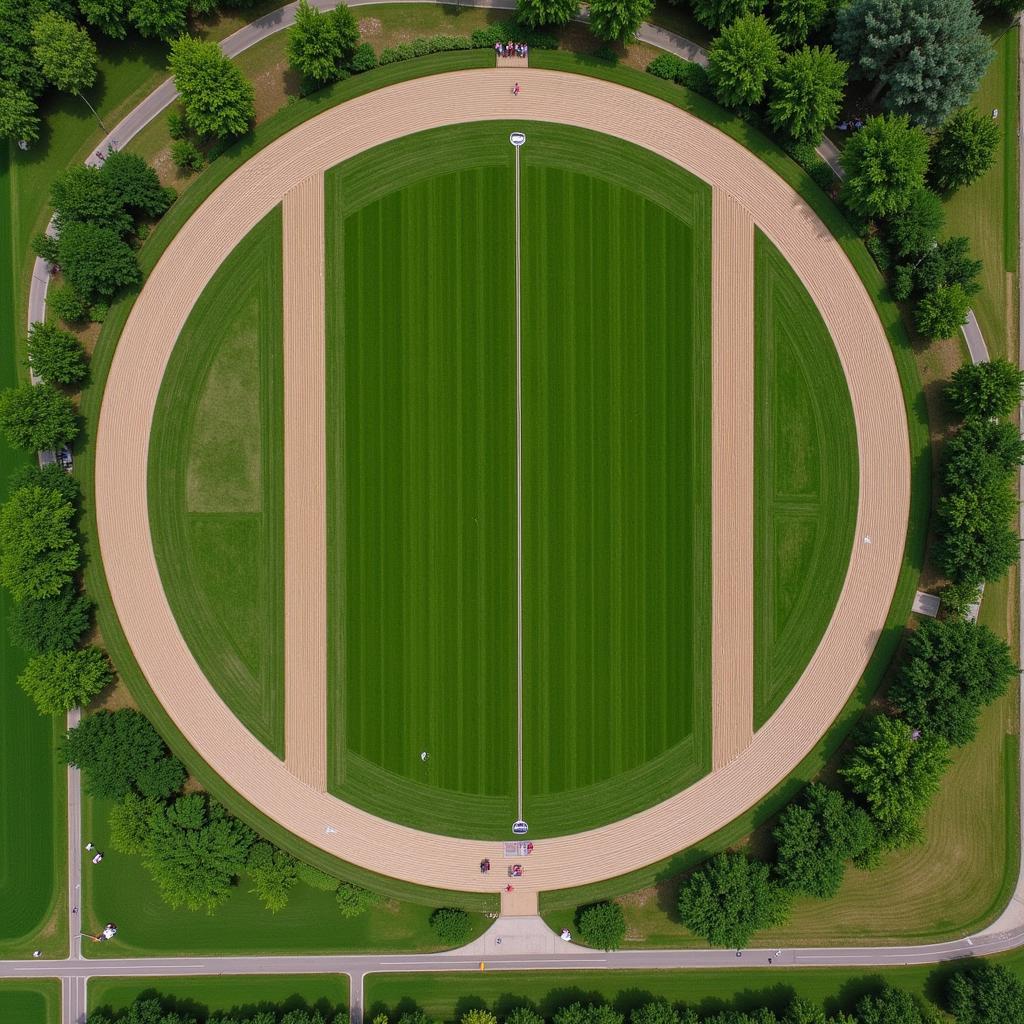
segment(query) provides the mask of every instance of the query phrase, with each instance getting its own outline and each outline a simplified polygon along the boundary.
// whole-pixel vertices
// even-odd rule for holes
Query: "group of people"
[[[839,131],[853,131],[858,130],[864,126],[864,122],[862,118],[856,117],[849,120],[844,120],[837,125]]]
[[[528,45],[524,43],[510,42],[495,42],[495,48],[496,54],[501,57],[517,57],[524,58],[528,57]]]

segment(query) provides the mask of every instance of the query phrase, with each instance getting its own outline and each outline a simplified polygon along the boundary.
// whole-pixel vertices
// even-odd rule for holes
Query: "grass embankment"
[[[851,404],[838,355],[814,302],[781,254],[759,231],[756,240],[755,309],[755,568],[754,729],[759,728],[778,707],[802,673],[827,627],[845,578],[853,539],[858,493],[857,437]]]
[[[256,737],[282,758],[284,745],[283,634],[282,240],[280,208],[276,208],[244,239],[219,269],[190,314],[170,360],[157,403],[149,461],[150,518],[157,561],[170,605],[193,654],[220,695]]]
[[[62,720],[39,715],[30,700],[15,684],[27,657],[10,642],[7,623],[13,607],[7,591],[0,588],[0,778],[4,779],[0,792],[0,904],[5,909],[0,917],[0,956],[23,957],[34,948],[44,948],[48,956],[63,956],[67,954],[66,908],[60,894],[66,874],[64,809],[65,773],[57,768],[52,752],[54,740],[62,732]],[[15,318],[15,279],[21,250],[14,232],[14,198],[6,146],[0,146],[0,388],[15,385],[18,377],[16,341],[21,332]],[[14,451],[0,438],[0,501],[6,496],[8,478],[31,460],[26,454]]]
[[[655,997],[708,1014],[730,1009],[749,1011],[765,1006],[781,1012],[796,995],[824,1006],[828,1013],[849,1012],[862,995],[877,991],[884,982],[900,987],[941,1008],[946,981],[963,963],[874,969],[820,968],[789,969],[780,967],[700,970],[542,972],[379,975],[366,976],[364,1004],[368,1020],[379,1011],[407,1010],[415,1006],[443,1022],[457,1022],[467,1010],[484,1006],[502,1017],[516,1006],[533,1005],[548,1019],[560,1008],[576,1001],[605,1001],[624,1014]],[[1024,952],[993,958],[1024,979]]]
[[[119,931],[114,942],[84,943],[83,954],[91,958],[115,958],[129,956],[181,956],[227,954],[278,954],[356,952],[400,952],[433,950],[440,947],[429,924],[431,906],[389,899],[356,919],[346,919],[339,913],[333,893],[315,890],[301,883],[293,888],[287,908],[272,915],[250,890],[249,878],[243,877],[227,902],[210,915],[180,909],[172,910],[164,901],[138,856],[117,854],[110,845],[108,824],[109,802],[89,800],[83,804],[83,837],[105,853],[103,862],[96,866],[83,856],[82,929],[94,935],[109,921],[117,922]],[[486,917],[473,915],[474,937],[491,923]]]
[[[213,1014],[248,1016],[261,1010],[286,1011],[316,1008],[328,1021],[340,1013],[348,1013],[349,984],[347,975],[228,975],[166,978],[162,977],[94,978],[89,981],[87,995],[89,1012],[122,1013],[138,998],[158,998],[166,1010],[204,1022]]]
[[[328,372],[329,438],[344,439],[329,454],[333,785],[336,792],[398,819],[443,832],[504,834],[515,811],[515,353],[513,155],[505,123],[451,128],[391,143],[328,174]],[[523,158],[523,267],[524,751],[526,807],[532,834],[566,832],[625,816],[701,775],[708,765],[709,413],[709,190],[656,157],[603,136],[546,125],[527,125],[531,143]],[[381,717],[381,704],[402,712]],[[671,314],[681,300],[688,317]]]
[[[14,1024],[61,1024],[61,985],[58,980],[0,980],[0,1020]]]

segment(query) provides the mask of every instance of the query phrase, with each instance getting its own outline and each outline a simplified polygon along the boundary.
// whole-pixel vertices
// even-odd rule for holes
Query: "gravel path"
[[[787,258],[818,304],[847,376],[859,438],[860,482],[856,542],[832,622],[801,678],[773,717],[730,764],[653,808],[598,830],[541,841],[531,858],[528,888],[543,890],[594,882],[635,869],[699,842],[756,803],[795,767],[838,714],[860,677],[885,621],[901,562],[909,507],[909,458],[906,422],[896,368],[874,306],[837,242],[799,195],[740,144],[676,107],[624,87],[584,76],[530,69],[461,71],[391,86],[325,111],[260,151],[215,191],[180,231],[151,273],[125,325],[107,382],[96,437],[96,507],[98,536],[111,593],[132,651],[158,699],[209,764],[247,800],[305,840],[357,865],[421,884],[464,890],[495,891],[500,881],[478,874],[478,861],[486,855],[500,863],[499,843],[432,836],[376,817],[305,785],[245,729],[208,683],[181,635],[161,586],[150,535],[146,495],[148,442],[156,398],[167,362],[188,312],[223,259],[260,219],[299,183],[374,145],[438,125],[518,117],[599,130],[642,145],[698,175],[739,204]],[[514,77],[523,85],[519,98],[510,94]]]

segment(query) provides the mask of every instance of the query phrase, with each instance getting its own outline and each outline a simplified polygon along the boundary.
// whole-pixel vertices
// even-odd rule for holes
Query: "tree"
[[[997,16],[1010,18],[1021,12],[1022,4],[1021,0],[977,0],[976,6],[982,11]]]
[[[957,283],[947,286],[940,286],[930,293],[923,295],[918,302],[914,311],[915,327],[923,337],[934,340],[952,337],[967,322],[967,315],[970,308],[970,298],[962,286]]]
[[[70,324],[80,323],[88,319],[90,308],[88,300],[68,285],[48,288],[47,299],[48,312],[57,319]]]
[[[808,786],[800,802],[791,803],[785,808],[773,833],[777,844],[776,871],[782,885],[791,893],[827,899],[836,895],[843,880],[846,860],[859,858],[870,849],[875,838],[872,822],[864,810],[845,798],[839,791],[815,782]]]
[[[579,7],[578,0],[517,0],[516,18],[518,22],[531,28],[536,28],[549,25],[557,26],[566,24],[577,14]]]
[[[98,296],[109,298],[122,288],[138,284],[142,277],[134,251],[121,237],[119,232],[111,228],[88,222],[74,222],[63,227],[59,240],[59,259],[65,278],[76,292],[93,300]]]
[[[633,40],[640,25],[650,14],[654,7],[654,0],[591,0],[589,7],[591,29],[598,38],[610,42],[629,42]]]
[[[822,1007],[807,1000],[798,997],[793,999],[787,1008],[781,1020],[781,1024],[830,1024]]]
[[[468,939],[472,931],[469,915],[464,910],[457,908],[438,908],[430,915],[430,924],[439,940],[446,946],[459,946],[464,944]]]
[[[100,711],[85,718],[65,735],[58,747],[58,756],[67,764],[77,765],[83,771],[86,791],[99,798],[120,800],[130,792],[137,791],[144,797],[166,798],[181,788],[187,776],[181,762],[170,754],[162,739],[145,716],[132,709],[122,709],[114,712]]]
[[[672,1005],[665,998],[658,998],[641,1005],[632,1010],[630,1016],[630,1024],[680,1024],[679,1015]]]
[[[81,345],[74,335],[51,324],[37,321],[31,324],[27,341],[28,361],[33,371],[47,384],[75,384],[85,377],[87,370],[84,353]]]
[[[948,1005],[958,1024],[1017,1024],[1024,1019],[1024,985],[1006,966],[987,960],[980,960],[968,968],[958,971],[949,980],[946,988]]]
[[[585,1003],[576,1002],[558,1009],[552,1019],[553,1024],[623,1024],[623,1016],[605,1003]]]
[[[189,0],[130,0],[128,15],[129,19],[141,35],[148,38],[157,38],[169,41],[186,31]]]
[[[18,602],[51,597],[60,593],[70,582],[72,574],[79,566],[80,552],[71,524],[75,516],[75,509],[51,489],[38,486],[30,486],[17,489],[0,510],[0,581]]]
[[[942,202],[936,194],[927,189],[921,189],[912,194],[906,209],[888,223],[886,233],[889,241],[898,256],[904,259],[917,256],[923,253],[934,244],[943,225],[945,216]]]
[[[494,1013],[482,1008],[474,1008],[465,1012],[461,1017],[460,1024],[498,1024],[498,1018]]]
[[[709,29],[718,30],[742,16],[761,13],[765,8],[767,0],[690,0],[690,5],[696,19]]]
[[[335,892],[336,902],[343,917],[352,918],[359,916],[378,903],[376,894],[365,888],[351,882],[343,882],[338,884]]]
[[[157,172],[139,155],[119,149],[108,154],[99,173],[108,190],[122,209],[128,212],[133,219],[141,217],[155,218],[161,216],[175,199],[175,190],[161,186]]]
[[[1011,525],[1017,510],[1017,501],[1006,482],[991,481],[976,490],[942,497],[938,507],[940,542],[936,555],[940,567],[946,576],[955,582],[967,585],[1002,579],[1019,558],[1020,538]]]
[[[5,138],[29,142],[38,140],[40,123],[36,103],[28,93],[12,84],[9,80],[0,81],[0,138]]]
[[[118,197],[108,185],[108,180],[100,169],[91,166],[79,165],[67,169],[56,176],[51,186],[50,195],[55,214],[55,224],[58,236],[69,224],[76,222],[87,222],[113,229],[120,236],[127,234],[133,228],[133,219],[124,208]]]
[[[866,994],[856,1004],[856,1018],[860,1024],[925,1024],[925,1019],[918,1005],[909,993],[885,984],[877,994]]]
[[[625,936],[626,926],[622,908],[617,902],[603,901],[583,908],[578,912],[577,925],[580,936],[588,945],[601,949],[614,950],[619,948]]]
[[[261,841],[253,844],[249,851],[246,867],[249,877],[253,884],[253,891],[268,910],[275,913],[287,906],[291,890],[298,881],[296,862],[291,855],[267,842]]]
[[[962,417],[978,417],[984,419],[1009,416],[1018,406],[1024,397],[1024,373],[1014,364],[1002,357],[988,362],[963,364],[953,375],[945,393],[946,398]]]
[[[840,773],[854,792],[863,799],[888,845],[892,847],[917,840],[920,836],[920,821],[949,763],[948,744],[940,736],[928,735],[918,736],[906,722],[880,714],[872,719],[865,729],[859,742],[840,769]]]
[[[127,0],[77,0],[79,9],[88,24],[94,27],[110,38],[120,40],[125,38],[127,30],[128,16],[128,5]]]
[[[789,48],[795,48],[803,44],[812,33],[822,26],[829,11],[829,0],[773,0],[771,8],[771,20],[783,46]]]
[[[954,236],[927,250],[920,260],[915,271],[915,287],[918,292],[924,294],[943,286],[959,284],[969,296],[976,293],[980,287],[976,280],[983,264],[970,256],[968,238],[961,236]]]
[[[178,170],[187,173],[196,173],[201,170],[205,162],[205,158],[197,146],[189,139],[180,139],[171,144],[171,157]]]
[[[21,466],[10,478],[10,492],[26,486],[38,486],[58,492],[61,498],[77,510],[81,501],[81,488],[75,476],[56,463],[51,463],[41,466],[37,463]]]
[[[113,672],[105,652],[97,647],[88,647],[71,651],[54,651],[39,655],[30,660],[18,680],[18,684],[34,702],[40,714],[61,714],[86,704],[103,690],[113,679]]]
[[[59,90],[81,96],[82,91],[92,86],[96,80],[98,59],[96,47],[86,31],[70,20],[52,11],[46,11],[32,24],[32,35],[34,42],[32,53],[45,79]]]
[[[70,400],[51,386],[44,384],[35,386],[25,383],[0,393],[0,426],[11,445],[28,451],[55,450],[73,440],[78,434],[79,426]]]
[[[719,102],[734,109],[747,109],[757,106],[764,98],[768,84],[779,70],[781,50],[778,39],[764,15],[746,15],[737,19],[724,29],[711,45],[708,56],[708,76]]]
[[[255,840],[255,835],[247,825],[229,815],[222,805],[200,793],[177,797],[170,805],[162,806],[149,818],[142,852],[143,862],[155,880],[165,901],[173,908],[184,906],[192,910],[202,909],[211,912],[228,898],[233,881],[245,870],[248,853]]]
[[[685,925],[714,946],[743,947],[755,931],[781,924],[787,916],[789,902],[787,893],[772,879],[767,865],[750,859],[740,852],[719,853],[696,871],[682,887],[679,898],[679,911]]]
[[[974,108],[965,108],[951,115],[941,127],[932,146],[929,173],[929,181],[938,191],[949,194],[977,179],[992,166],[1000,136],[998,121]]]
[[[74,649],[90,626],[93,606],[87,597],[72,586],[67,586],[52,597],[37,599],[25,599],[12,607],[8,622],[9,632],[12,642],[32,655],[55,651]]]
[[[121,802],[111,809],[109,817],[109,829],[111,845],[116,851],[127,854],[142,854],[146,848],[151,830],[150,826],[155,817],[162,815],[164,810],[164,803],[156,798],[144,798],[131,790]]]
[[[974,738],[979,711],[1005,692],[1008,682],[1020,673],[1006,642],[986,627],[970,621],[954,619],[940,620],[924,620],[908,638],[906,659],[890,691],[890,699],[903,713],[907,722],[922,733],[939,736],[952,745],[961,746]]]
[[[288,34],[287,55],[290,66],[300,75],[320,85],[333,81],[344,75],[359,43],[359,30],[354,16],[345,3],[326,13],[310,6],[307,0],[300,0],[293,25]]]
[[[182,100],[190,127],[199,136],[225,139],[248,132],[255,115],[253,88],[236,65],[212,42],[203,42],[183,34],[171,43],[169,66]]]
[[[922,130],[912,126],[906,116],[884,115],[867,119],[863,128],[849,139],[843,150],[842,161],[846,176],[841,195],[844,201],[854,212],[865,218],[890,217],[906,209],[914,195],[923,188],[928,162],[928,139]]]
[[[872,99],[884,92],[883,104],[891,112],[909,115],[915,124],[936,128],[951,112],[967,104],[992,56],[992,47],[980,29],[981,20],[970,0],[852,0],[838,9],[835,39],[840,55],[851,63],[851,75],[875,83]]]
[[[831,47],[817,48],[804,45],[800,50],[785,55],[772,81],[768,113],[769,121],[776,130],[788,134],[792,139],[817,144],[830,124],[834,123],[841,109],[846,83],[846,64],[837,58]]]
[[[317,890],[328,892],[333,892],[338,888],[339,882],[337,878],[318,868],[298,860],[296,867],[298,880]]]

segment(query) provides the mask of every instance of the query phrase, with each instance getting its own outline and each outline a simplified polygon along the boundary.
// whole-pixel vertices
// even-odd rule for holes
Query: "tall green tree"
[[[980,710],[1006,691],[1009,681],[1020,674],[1006,641],[983,625],[968,620],[948,619],[944,620],[926,619],[908,636],[905,661],[890,691],[890,699],[911,726],[926,734],[940,736],[952,745],[963,745],[975,737]]]
[[[891,217],[906,209],[914,195],[924,187],[928,160],[928,140],[923,131],[911,125],[906,116],[885,115],[867,118],[864,127],[849,139],[843,150],[842,161],[846,176],[842,191],[843,201],[856,213],[864,218]]]
[[[261,841],[253,844],[249,851],[245,869],[253,885],[253,891],[267,909],[274,913],[285,908],[289,902],[291,890],[298,882],[296,861],[291,855],[267,842]]]
[[[966,969],[961,969],[951,976],[946,987],[947,1003],[958,1024],[1017,1024],[1024,1019],[1024,983],[1004,965],[988,960],[979,960]]]
[[[679,911],[684,924],[692,931],[713,945],[725,947],[743,947],[756,931],[782,924],[788,914],[789,898],[785,891],[772,879],[768,866],[737,852],[719,853],[693,873],[680,890]]]
[[[710,48],[708,55],[708,77],[720,103],[734,109],[748,109],[759,105],[765,97],[768,85],[780,70],[781,49],[778,39],[764,15],[744,15],[723,29]]]
[[[947,399],[962,417],[974,416],[984,419],[1009,416],[1019,405],[1024,397],[1024,372],[1003,357],[988,362],[963,364],[953,375],[945,393]]]
[[[28,362],[32,369],[41,379],[50,384],[74,384],[83,380],[87,371],[84,352],[76,336],[52,324],[37,321],[31,324],[27,341]]]
[[[133,218],[124,207],[119,198],[109,187],[105,174],[98,168],[82,164],[65,169],[54,178],[50,191],[51,203],[54,209],[56,227],[58,234],[71,223],[86,222],[112,229],[121,237],[133,229]]]
[[[75,438],[80,430],[70,399],[49,385],[43,384],[36,386],[25,383],[0,392],[0,428],[12,446],[29,451],[58,449]]]
[[[224,139],[241,135],[248,131],[255,116],[253,88],[236,65],[212,42],[204,42],[183,34],[171,43],[169,66],[182,100],[189,125],[198,136]]]
[[[51,463],[41,466],[37,463],[29,463],[18,468],[10,479],[10,492],[26,486],[37,486],[56,491],[63,500],[78,510],[80,506],[82,497],[81,488],[76,477],[67,471],[59,463]]]
[[[944,224],[945,216],[943,204],[937,195],[929,189],[924,188],[913,193],[906,209],[886,224],[886,235],[898,258],[907,259],[919,256],[933,246]]]
[[[331,11],[323,12],[310,6],[307,0],[300,0],[293,25],[288,34],[287,53],[290,66],[303,77],[321,85],[343,77],[359,43],[359,30],[355,17],[344,1]]]
[[[53,11],[46,11],[32,24],[32,54],[46,80],[60,91],[76,95],[87,105],[102,127],[98,114],[85,96],[84,91],[93,85],[97,77],[98,54],[94,43],[86,31],[69,19]]]
[[[69,583],[80,562],[80,550],[72,525],[76,510],[54,490],[38,486],[27,486],[15,490],[0,510],[0,580],[17,602],[51,597],[60,593]]]
[[[579,7],[578,0],[517,0],[516,15],[517,21],[532,28],[547,26],[558,26],[566,24],[578,13]]]
[[[829,12],[829,0],[773,0],[770,10],[770,17],[776,32],[784,46],[788,48],[795,48],[806,42],[809,36],[823,25]]]
[[[578,914],[577,925],[580,936],[585,943],[596,948],[607,950],[614,950],[620,948],[626,932],[626,925],[622,907],[615,901],[603,901],[581,908]]]
[[[884,984],[879,992],[866,994],[856,1003],[855,1014],[858,1024],[927,1024],[928,1020],[913,997],[906,991]]]
[[[8,620],[8,628],[11,639],[18,647],[33,655],[59,650],[70,650],[76,647],[90,626],[93,605],[90,600],[70,584],[53,596],[45,598],[28,598],[14,605]]]
[[[623,1015],[605,1003],[586,1003],[576,1002],[559,1008],[552,1018],[553,1024],[623,1024]]]
[[[950,338],[966,323],[970,305],[970,298],[961,285],[954,284],[947,286],[941,286],[921,297],[914,310],[915,327],[922,336],[931,340]]]
[[[972,108],[965,108],[950,116],[943,124],[936,136],[931,151],[929,177],[930,184],[939,191],[948,194],[976,180],[993,165],[1000,136],[999,124],[995,119]]]
[[[708,28],[714,30],[718,30],[742,16],[752,14],[760,14],[764,9],[768,0],[690,0],[690,6],[697,20]]]
[[[863,799],[890,847],[919,840],[921,833],[920,821],[950,762],[946,740],[934,735],[917,735],[906,722],[880,714],[870,721],[857,745],[845,761],[839,772],[855,793]]]
[[[29,142],[35,142],[39,136],[40,121],[36,102],[27,92],[8,81],[0,81],[0,138]]]
[[[378,903],[379,899],[375,893],[363,887],[351,882],[342,882],[335,888],[335,899],[341,915],[346,918],[353,918],[361,915]]]
[[[189,0],[129,0],[128,17],[141,36],[170,41],[186,31],[189,6]]]
[[[835,896],[843,880],[847,860],[861,858],[872,846],[875,839],[873,823],[864,810],[845,798],[839,791],[815,782],[808,787],[800,801],[791,803],[783,810],[773,834],[777,844],[776,871],[783,886],[792,893],[826,899]]]
[[[127,33],[128,21],[128,0],[78,0],[78,8],[88,24],[101,32],[110,38],[119,40],[124,39]]]
[[[598,38],[610,42],[629,42],[634,39],[640,26],[654,9],[654,0],[591,0],[589,7],[591,29]]]
[[[141,271],[134,251],[117,230],[94,223],[78,221],[63,226],[58,242],[58,258],[66,280],[76,292],[91,299],[113,297],[120,289],[138,284],[141,280]]]
[[[129,792],[136,791],[145,797],[166,798],[181,788],[187,777],[182,763],[172,756],[161,738],[147,718],[135,710],[126,708],[111,712],[103,710],[87,716],[74,728],[68,731],[58,745],[58,756],[67,764],[77,765],[83,771],[85,790],[95,797],[122,800]]]
[[[31,659],[18,679],[18,685],[28,694],[41,714],[63,714],[75,707],[84,706],[104,689],[113,679],[113,672],[105,652],[95,646],[77,650],[48,652]]]
[[[171,906],[211,912],[228,898],[233,882],[245,869],[249,851],[255,840],[255,835],[249,827],[229,814],[218,802],[201,794],[190,794],[178,798],[168,805],[161,805],[149,818],[142,852],[143,862],[155,880],[165,901]]]
[[[633,1009],[630,1014],[630,1024],[680,1024],[679,1012],[664,998],[656,998]]]
[[[955,110],[969,102],[992,56],[992,47],[980,29],[981,19],[970,0],[852,0],[838,8],[835,39],[840,55],[851,63],[851,76],[874,82],[873,98],[882,93],[885,108],[895,113],[909,115],[915,124],[936,128]]]
[[[134,219],[159,217],[165,212],[176,196],[173,189],[162,186],[155,170],[138,154],[122,150],[108,153],[99,172],[109,192],[120,206]]]
[[[800,50],[784,55],[771,83],[768,116],[773,127],[796,141],[819,143],[827,127],[835,122],[841,109],[845,90],[847,65],[837,58],[831,47],[818,48],[804,45]]]

